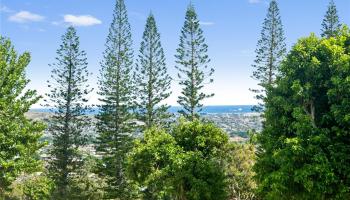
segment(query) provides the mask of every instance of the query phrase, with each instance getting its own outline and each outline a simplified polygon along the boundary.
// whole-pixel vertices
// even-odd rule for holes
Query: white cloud
[[[254,4],[259,3],[263,0],[248,0],[249,3]]]
[[[206,21],[200,21],[199,24],[205,26],[211,26],[216,24],[214,22]]]
[[[0,12],[9,13],[13,12],[13,10],[12,10],[6,6],[4,5],[0,5]]]
[[[68,15],[64,15],[64,22],[70,25],[75,26],[91,26],[101,24],[102,22],[98,19],[90,15],[74,15],[66,14]]]
[[[15,14],[10,16],[9,19],[11,21],[19,23],[34,22],[43,21],[45,17],[42,16],[37,14],[32,13],[28,11],[21,11]]]

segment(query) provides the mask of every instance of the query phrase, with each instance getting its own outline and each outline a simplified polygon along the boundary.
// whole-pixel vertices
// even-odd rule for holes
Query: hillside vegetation
[[[259,103],[254,108],[255,115],[243,115],[240,124],[234,116],[201,115],[204,100],[213,97],[214,93],[204,90],[207,85],[212,83],[215,69],[210,62],[207,42],[194,6],[191,2],[187,9],[175,57],[177,77],[170,77],[155,17],[151,12],[147,19],[137,59],[133,59],[135,52],[132,48],[132,33],[124,0],[116,0],[112,20],[107,38],[96,89],[91,88],[88,82],[91,74],[88,70],[87,53],[81,49],[79,35],[74,26],[68,27],[57,50],[55,61],[49,65],[52,70],[48,82],[49,92],[42,97],[29,88],[25,72],[31,58],[28,52],[19,55],[10,40],[0,35],[0,200],[69,200],[82,199],[97,200],[104,199],[127,200],[215,200],[291,199],[302,200],[350,199],[350,28],[340,23],[335,3],[331,0],[322,25],[322,36],[311,34],[296,41],[290,50],[286,48],[284,31],[277,1],[271,0],[257,45],[252,78],[258,81],[257,87],[251,89]],[[182,87],[178,102],[181,108],[177,114],[171,113],[165,101],[172,92],[171,81],[176,81]],[[99,112],[95,113],[87,98],[95,89],[99,96]],[[28,111],[43,97],[44,106],[51,111],[44,113]],[[238,142],[228,136],[239,134],[246,139]],[[255,125],[249,132],[246,124]],[[232,127],[245,129],[244,134]],[[252,123],[249,117],[255,118]]]

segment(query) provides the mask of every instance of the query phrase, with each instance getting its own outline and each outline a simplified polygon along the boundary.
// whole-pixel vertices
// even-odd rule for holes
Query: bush
[[[255,151],[255,145],[248,143],[233,143],[233,142],[228,145],[227,151],[228,149],[227,156],[228,156],[227,171],[229,187],[229,193],[230,199],[251,200],[256,198],[255,191],[257,187],[256,183],[254,179],[255,174],[253,170],[253,167],[255,163],[256,158]]]
[[[135,142],[135,146],[128,158],[128,174],[130,179],[134,181],[140,186],[143,199],[177,199],[200,200],[207,200],[214,199],[218,200],[227,198],[227,183],[223,164],[225,148],[228,143],[228,135],[212,124],[208,123],[204,124],[198,121],[190,122],[182,121],[173,128],[170,134],[161,129],[155,128],[146,131],[144,138]]]
[[[44,173],[40,172],[37,173],[29,175],[24,175],[20,177],[11,185],[11,189],[12,191],[9,195],[8,199],[14,199],[41,200],[49,200],[54,187],[53,181],[47,177]]]

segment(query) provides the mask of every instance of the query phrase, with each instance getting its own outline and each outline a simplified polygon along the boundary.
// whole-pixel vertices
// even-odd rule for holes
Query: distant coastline
[[[252,110],[252,108],[255,106],[253,105],[211,105],[209,106],[204,106],[202,111],[199,113],[204,114],[241,114],[254,112]],[[50,109],[46,108],[33,108],[35,109],[31,109],[30,112],[36,112],[49,113],[51,112]],[[169,112],[171,113],[175,113],[181,109],[181,107],[179,106],[172,106],[169,108]],[[91,114],[97,114],[98,112],[98,108],[94,108]]]

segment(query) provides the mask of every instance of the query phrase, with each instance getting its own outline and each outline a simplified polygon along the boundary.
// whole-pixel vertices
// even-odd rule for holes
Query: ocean
[[[204,114],[226,114],[230,113],[237,114],[241,114],[253,112],[252,109],[254,105],[220,105],[216,106],[204,106],[202,111],[199,113]],[[36,112],[50,112],[50,109],[42,108],[35,108],[37,109],[32,109],[29,111]],[[169,108],[169,112],[174,113],[175,113],[181,109],[181,107],[179,106],[172,106]],[[98,113],[98,109],[96,107],[91,114],[95,114]]]

